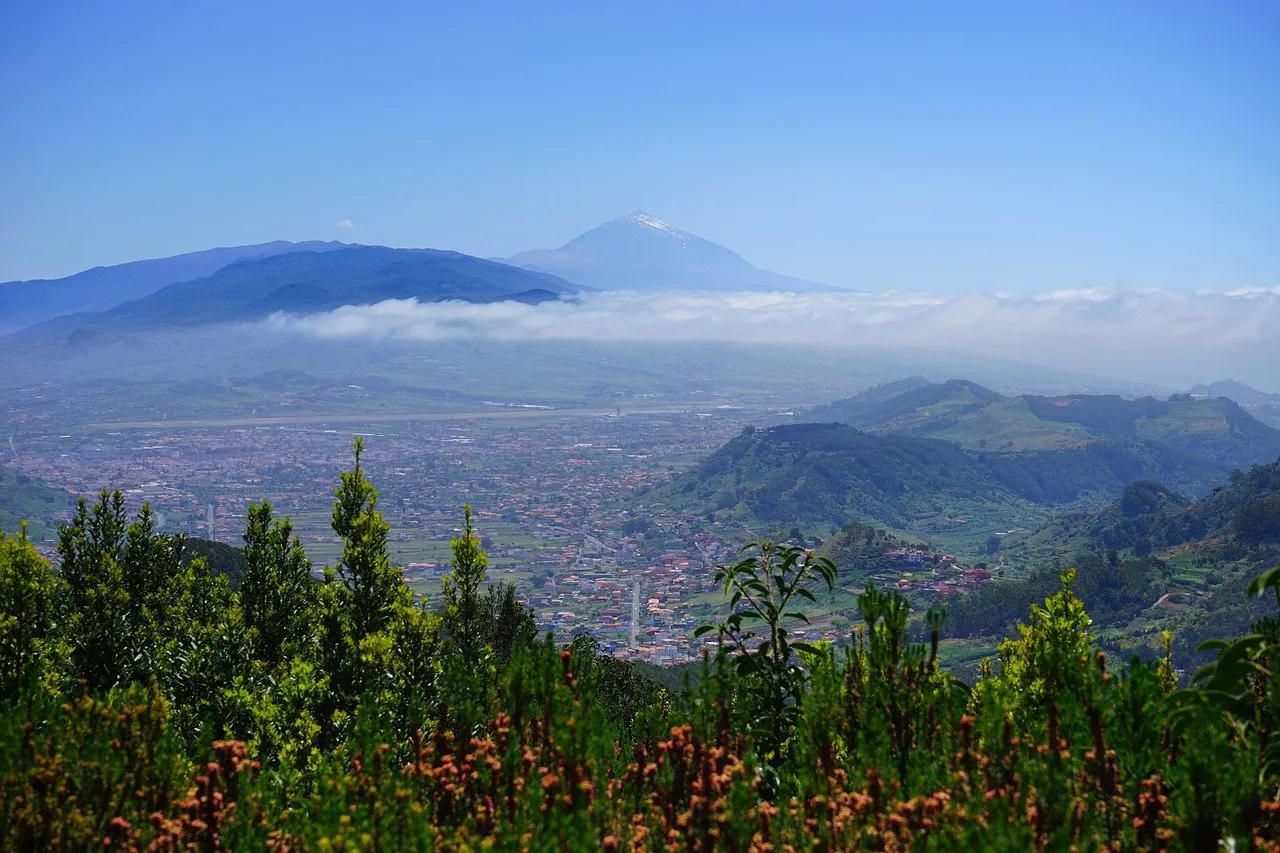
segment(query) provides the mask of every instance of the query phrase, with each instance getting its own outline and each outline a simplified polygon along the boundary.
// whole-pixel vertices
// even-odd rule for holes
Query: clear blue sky
[[[0,280],[67,274],[89,266],[268,239],[324,239],[449,248],[489,257],[559,244],[606,219],[641,208],[781,272],[854,287],[1027,290],[1114,283],[1212,289],[1280,284],[1280,2],[863,3],[701,2],[450,3],[190,2],[46,2],[4,3],[0,27]]]

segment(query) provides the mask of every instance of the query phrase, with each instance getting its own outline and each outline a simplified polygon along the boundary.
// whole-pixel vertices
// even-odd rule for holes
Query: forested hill
[[[1235,472],[1228,482],[1200,500],[1189,501],[1156,483],[1145,481],[1131,484],[1117,501],[1098,511],[1072,513],[1057,517],[1029,535],[1006,544],[1006,548],[1034,550],[1052,547],[1060,555],[1087,545],[1093,549],[1131,551],[1139,556],[1198,540],[1235,536],[1247,541],[1262,541],[1280,533],[1280,461],[1257,466],[1246,472]]]
[[[903,436],[876,436],[839,424],[804,424],[743,431],[689,472],[643,497],[648,503],[658,499],[681,513],[709,516],[724,523],[739,525],[755,535],[768,535],[797,526],[807,533],[826,533],[852,520],[870,521],[900,531],[910,531],[930,537],[965,531],[970,519],[987,532],[999,525],[1034,524],[1045,517],[1045,511],[1005,482],[1004,463],[993,467],[983,458],[946,442]]]
[[[820,544],[817,553],[832,560],[842,576],[853,575],[864,577],[879,571],[902,566],[901,552],[921,548],[920,544],[907,541],[873,526],[850,522]]]
[[[1261,423],[1228,397],[1197,398],[1177,394],[1165,401],[1149,397],[1132,400],[1113,395],[1017,396],[1006,397],[965,379],[924,386],[909,378],[900,392],[886,397],[884,391],[903,387],[899,382],[809,411],[806,416],[814,420],[836,420],[874,433],[925,436],[954,441],[966,449],[1005,452],[1079,449],[1102,443],[1116,446],[1155,445],[1159,452],[1188,454],[1225,470],[1270,461],[1280,455],[1280,431]]]
[[[973,553],[994,533],[1039,526],[1054,509],[1072,505],[1099,506],[1119,496],[1126,484],[1152,478],[1188,494],[1204,494],[1227,478],[1225,467],[1154,443],[1101,442],[1060,450],[999,453],[967,450],[949,441],[902,435],[876,435],[841,424],[803,424],[744,431],[690,471],[645,496],[645,501],[662,500],[681,513],[707,516],[739,527],[748,535],[772,535],[795,526],[822,535],[852,520],[870,522]]]
[[[1002,555],[1040,563],[1043,568],[1025,578],[994,581],[951,605],[950,629],[960,637],[999,634],[1024,615],[1028,606],[1056,587],[1060,568],[1073,565],[1079,571],[1075,587],[1100,629],[1111,629],[1110,639],[1118,646],[1153,649],[1155,627],[1173,628],[1184,657],[1196,660],[1195,650],[1202,639],[1244,633],[1253,619],[1276,610],[1269,597],[1250,603],[1244,594],[1248,580],[1280,561],[1280,461],[1232,476],[1231,481],[1203,499],[1188,502],[1153,482],[1130,484],[1118,501],[1100,511],[1061,515],[1026,537],[1011,537],[1001,548]]]

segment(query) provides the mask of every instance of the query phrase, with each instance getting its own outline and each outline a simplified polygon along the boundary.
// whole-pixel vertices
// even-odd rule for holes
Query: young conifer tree
[[[354,465],[350,472],[342,472],[332,517],[332,528],[344,542],[338,572],[348,597],[352,635],[357,643],[364,637],[381,630],[390,622],[400,589],[400,574],[390,563],[387,548],[388,525],[376,508],[379,492],[365,477],[361,464],[363,441],[357,436],[353,441]]]
[[[464,525],[461,536],[450,541],[455,567],[443,580],[442,592],[446,605],[446,628],[454,646],[460,653],[463,660],[475,660],[484,645],[480,591],[487,567],[487,556],[473,527],[471,505],[464,505]]]

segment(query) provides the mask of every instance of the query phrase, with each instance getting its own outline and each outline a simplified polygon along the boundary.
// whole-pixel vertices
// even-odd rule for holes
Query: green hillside
[[[960,636],[1001,634],[1046,592],[1056,588],[1060,568],[1070,565],[1080,570],[1075,589],[1091,612],[1104,640],[1118,649],[1156,651],[1159,630],[1174,629],[1179,651],[1188,661],[1205,658],[1195,650],[1202,639],[1245,632],[1252,621],[1275,610],[1274,601],[1248,601],[1244,594],[1249,579],[1280,562],[1280,461],[1239,474],[1204,498],[1191,503],[1153,482],[1131,484],[1119,500],[1101,510],[1062,514],[1028,535],[1009,537],[1000,548],[1001,559],[1041,567],[1024,577],[995,581],[955,603],[951,609],[953,631]]]
[[[972,550],[980,547],[994,530],[1036,526],[1048,517],[1049,509],[1016,492],[1012,481],[1034,486],[1034,478],[1012,460],[971,453],[941,441],[900,436],[876,436],[837,424],[785,425],[764,430],[747,429],[686,474],[644,496],[646,502],[660,501],[681,513],[708,517],[747,536],[775,535],[796,526],[809,533],[827,534],[850,521],[871,522],[898,532]]]
[[[1202,494],[1227,478],[1223,467],[1154,443],[1103,439],[1070,449],[1005,453],[967,450],[952,442],[896,434],[876,435],[839,424],[804,424],[745,431],[691,470],[644,496],[646,501],[660,500],[682,514],[703,516],[744,536],[777,535],[796,526],[809,534],[825,535],[852,520],[879,525],[903,535],[922,538],[971,556],[983,553],[991,535],[1036,528],[1056,510],[1068,507],[1099,507],[1118,497],[1127,484],[1152,478],[1188,494]]]
[[[70,494],[53,488],[27,475],[0,465],[0,530],[9,533],[17,532],[23,519],[29,521],[29,535],[34,541],[52,539],[56,534],[57,520],[72,510],[74,499]]]

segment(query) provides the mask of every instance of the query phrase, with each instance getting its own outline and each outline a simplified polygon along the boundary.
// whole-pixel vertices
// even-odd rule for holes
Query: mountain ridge
[[[64,316],[40,323],[9,336],[12,341],[27,341],[66,338],[90,343],[95,336],[119,334],[158,328],[176,328],[259,320],[277,312],[304,314],[331,310],[347,305],[370,304],[390,299],[417,299],[422,303],[453,299],[477,303],[501,301],[543,302],[578,293],[579,288],[555,277],[444,250],[356,246],[321,252],[297,252],[233,262],[204,278],[167,285],[156,292],[100,312]]]
[[[298,251],[331,251],[353,245],[332,241],[311,241],[295,242],[277,240],[259,244],[213,248],[158,258],[141,259],[119,264],[98,266],[56,279],[35,279],[0,283],[0,334],[17,330],[63,315],[107,310],[123,302],[143,297],[173,283],[205,277],[232,263],[249,258],[262,258]]]

